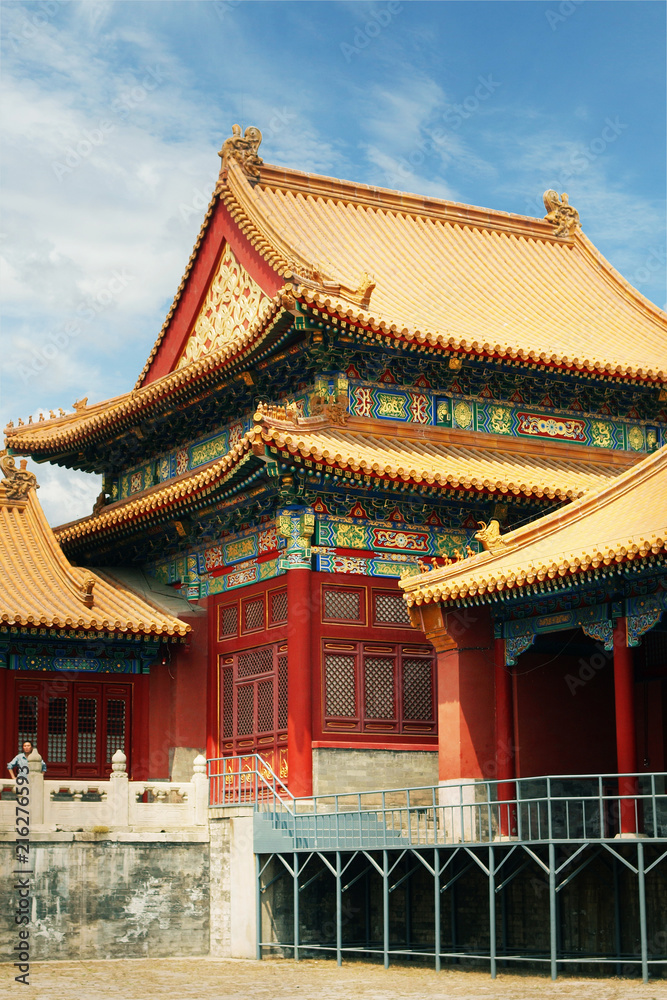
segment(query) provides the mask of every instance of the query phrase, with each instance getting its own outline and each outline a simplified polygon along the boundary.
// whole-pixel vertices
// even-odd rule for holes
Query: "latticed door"
[[[16,747],[28,740],[35,745],[47,763],[47,777],[104,778],[110,774],[113,754],[120,748],[127,756],[130,767],[130,729],[131,685],[68,681],[63,678],[53,678],[46,681],[16,680],[15,689]]]
[[[286,770],[287,693],[287,652],[285,644],[274,643],[221,657],[222,744],[224,755],[258,752],[284,778]]]

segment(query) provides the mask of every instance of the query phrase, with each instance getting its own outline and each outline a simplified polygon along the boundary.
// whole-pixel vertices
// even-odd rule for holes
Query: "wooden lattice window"
[[[433,663],[432,658],[420,658],[404,657],[403,662],[403,713],[404,719],[414,721],[431,721],[434,717],[433,694]]]
[[[286,655],[281,655],[278,660],[278,729],[287,729],[288,719],[288,659]]]
[[[77,764],[92,764],[96,762],[97,740],[97,698],[79,698],[77,706],[77,721],[76,725],[77,737]]]
[[[350,643],[344,650],[336,648],[336,642],[323,642],[324,730],[347,729],[351,731],[436,734],[435,705],[435,658],[429,647],[403,647],[399,644]]]
[[[396,715],[395,709],[394,658],[367,656],[363,660],[364,672],[364,700],[365,718],[370,719],[394,719]]]
[[[238,635],[238,605],[235,603],[218,608],[219,638],[220,640]]]
[[[265,626],[264,605],[264,596],[244,601],[242,606],[243,610],[243,633],[263,630]]]
[[[365,588],[337,587],[324,586],[322,590],[322,622],[365,623],[366,618],[365,611]]]
[[[393,592],[381,591],[373,591],[373,624],[377,626],[388,625],[395,627],[412,627],[406,603],[401,595]]]
[[[271,593],[269,598],[270,616],[270,625],[276,625],[286,623],[288,614],[287,591],[285,588]]]
[[[125,751],[126,729],[126,702],[121,699],[107,699],[106,726],[106,762],[111,765],[114,752],[120,750]]]
[[[247,677],[271,671],[274,669],[274,658],[273,647],[265,647],[255,649],[239,654],[237,658],[237,675],[240,677]]]
[[[67,759],[68,705],[68,699],[64,697],[53,697],[48,700],[47,760],[51,764],[64,763]]]
[[[327,716],[350,718],[356,716],[356,681],[355,672],[356,660],[355,656],[335,654],[330,653],[325,655],[325,687],[326,695],[325,712]]]
[[[38,700],[37,696],[29,695],[20,695],[18,701],[18,744],[21,749],[24,742],[30,741],[33,746],[37,745],[38,729]]]
[[[223,713],[222,722],[223,738],[231,738],[234,734],[234,711],[233,698],[234,688],[233,667],[229,666],[222,669],[222,691]]]

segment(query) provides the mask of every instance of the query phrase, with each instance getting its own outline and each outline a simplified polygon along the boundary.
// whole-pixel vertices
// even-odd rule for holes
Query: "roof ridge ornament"
[[[34,488],[39,488],[35,474],[26,470],[27,462],[26,458],[20,461],[20,469],[16,468],[15,458],[9,454],[5,448],[0,454],[0,466],[5,478],[4,484],[6,491],[7,498],[11,500],[25,500],[29,491]]]
[[[498,520],[493,519],[488,524],[483,521],[478,521],[481,530],[475,533],[474,538],[480,542],[485,550],[495,554],[503,552],[507,544],[500,534],[500,526]]]
[[[543,196],[544,204],[547,211],[545,219],[553,224],[555,236],[571,236],[581,229],[580,220],[578,211],[569,204],[568,193],[563,193],[561,197],[554,189],[548,189]]]
[[[233,124],[232,129],[232,135],[225,140],[218,154],[222,161],[220,173],[216,187],[216,194],[220,191],[226,180],[228,167],[232,159],[236,161],[253,184],[259,183],[260,178],[259,168],[263,165],[263,159],[258,156],[258,150],[262,140],[262,133],[256,126],[248,126],[242,136],[242,130],[240,124]]]

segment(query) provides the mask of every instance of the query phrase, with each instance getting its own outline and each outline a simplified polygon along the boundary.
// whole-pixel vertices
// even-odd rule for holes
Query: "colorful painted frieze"
[[[316,528],[316,545],[338,548],[369,550],[375,552],[402,553],[426,556],[454,557],[470,543],[476,550],[479,544],[472,539],[473,532],[427,527],[417,530],[390,522],[371,522],[357,519],[330,516],[318,518]]]
[[[351,415],[411,423],[426,424],[507,436],[556,440],[602,448],[640,452],[653,452],[663,443],[664,432],[659,425],[647,425],[642,422],[564,413],[540,408],[528,408],[523,404],[424,392],[385,385],[351,382],[349,388],[349,411]]]

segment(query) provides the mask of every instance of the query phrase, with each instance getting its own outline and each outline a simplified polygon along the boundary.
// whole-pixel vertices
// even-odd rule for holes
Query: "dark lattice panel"
[[[366,657],[364,661],[364,693],[365,716],[371,719],[391,719],[395,718],[394,699],[394,663],[393,659],[377,657]]]
[[[280,730],[286,729],[288,722],[288,659],[286,654],[278,657],[278,713],[277,728]]]
[[[223,669],[222,682],[223,712],[223,738],[230,738],[234,735],[233,712],[233,667]]]
[[[327,716],[356,717],[355,666],[355,657],[351,656],[327,654],[325,660],[326,700],[325,711]]]
[[[238,606],[235,604],[221,608],[219,614],[219,620],[220,638],[232,636],[236,636],[238,632]]]
[[[95,763],[97,756],[96,736],[97,732],[97,699],[80,698],[78,705],[78,724],[77,757],[78,763]]]
[[[287,590],[275,592],[271,596],[271,624],[277,624],[287,621]]]
[[[257,731],[260,733],[270,732],[274,730],[274,689],[273,678],[261,681],[257,685]]]
[[[243,606],[243,627],[244,631],[252,631],[264,629],[264,599],[259,599],[246,602]]]
[[[66,698],[49,698],[48,708],[47,760],[51,764],[67,762],[67,717],[68,703]]]
[[[37,723],[38,701],[37,696],[27,695],[20,695],[18,702],[18,725],[19,747],[22,748],[23,742],[30,741],[35,747],[37,740]]]
[[[324,606],[324,619],[331,620],[359,621],[361,617],[361,593],[351,590],[325,588],[323,592]]]
[[[241,736],[246,735],[251,735],[254,730],[254,684],[237,686],[237,735]]]
[[[118,699],[108,699],[106,709],[107,713],[106,724],[106,762],[111,764],[114,753],[118,750],[125,751],[126,713],[126,704],[124,700]]]
[[[403,658],[403,717],[408,720],[415,721],[431,721],[433,717],[432,688],[432,675],[433,665],[431,659],[419,659]]]
[[[375,594],[375,624],[389,624],[401,626],[410,626],[411,624],[406,604],[401,595],[387,593]]]
[[[237,664],[237,677],[246,677],[267,672],[272,671],[274,666],[273,647],[266,647],[257,649],[238,655]]]

